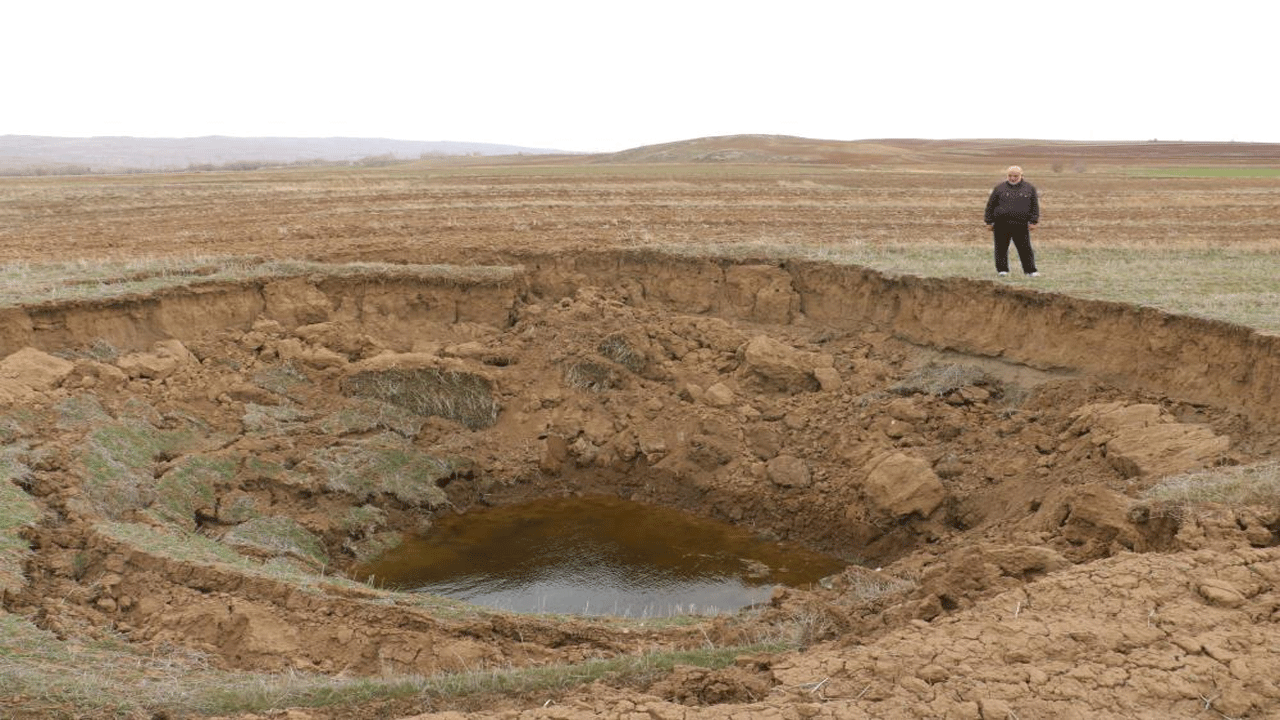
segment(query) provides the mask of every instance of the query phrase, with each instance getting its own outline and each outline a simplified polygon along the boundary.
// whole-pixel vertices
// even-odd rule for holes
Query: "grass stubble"
[[[1268,460],[1246,465],[1220,467],[1180,474],[1165,478],[1143,493],[1142,497],[1151,502],[1158,513],[1182,519],[1211,515],[1248,506],[1269,510],[1272,515],[1280,517],[1280,460]]]
[[[227,672],[212,667],[199,653],[182,648],[141,651],[114,635],[94,641],[64,641],[19,616],[0,611],[0,708],[17,702],[28,717],[123,717],[160,711],[205,714],[266,711],[287,707],[344,707],[372,701],[413,700],[425,708],[454,706],[473,696],[548,696],[595,681],[642,687],[679,664],[716,668],[729,665],[740,655],[800,648],[814,634],[804,617],[746,645],[644,653],[569,665],[485,669],[435,676],[334,677],[300,672],[268,673]],[[1238,247],[1206,247],[1191,243],[1114,242],[1105,246],[1055,241],[1051,230],[1040,229],[1035,238],[1042,278],[1009,277],[1008,284],[1085,298],[1118,302],[1242,325],[1266,334],[1280,334],[1280,251],[1266,241]],[[340,265],[249,257],[191,255],[120,260],[71,260],[51,263],[15,262],[0,264],[0,308],[66,301],[89,301],[144,294],[206,282],[235,282],[317,274],[406,274],[499,282],[511,279],[513,269],[354,263]],[[989,242],[867,242],[852,237],[814,245],[766,242],[655,244],[652,249],[677,255],[796,259],[864,266],[892,274],[992,280]],[[1248,505],[1280,510],[1280,461],[1213,469],[1166,478],[1143,494],[1160,512],[1184,518]],[[17,581],[25,551],[21,528],[38,520],[37,509],[16,486],[22,469],[9,462],[0,489],[0,575]],[[145,539],[149,544],[171,542],[174,555],[194,552],[185,545],[207,543],[197,536]],[[887,590],[876,587],[865,590],[870,601]],[[317,579],[295,578],[303,587]],[[656,228],[643,237],[662,236]]]

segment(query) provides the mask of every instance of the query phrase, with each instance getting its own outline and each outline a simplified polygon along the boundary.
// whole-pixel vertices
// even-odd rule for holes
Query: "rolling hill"
[[[409,160],[427,156],[445,156],[537,154],[554,154],[562,151],[497,144],[447,141],[415,141],[362,138],[304,138],[270,137],[248,138],[217,136],[189,138],[91,137],[87,138],[5,135],[0,137],[0,172],[27,171],[33,173],[99,172],[177,170],[203,166],[232,166],[245,163],[278,164],[313,162],[356,162],[369,158]]]

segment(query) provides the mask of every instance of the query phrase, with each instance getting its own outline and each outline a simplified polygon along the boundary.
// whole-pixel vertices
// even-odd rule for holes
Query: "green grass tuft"
[[[16,589],[22,584],[25,562],[30,553],[29,543],[19,535],[22,528],[35,524],[41,518],[42,510],[32,497],[12,481],[26,472],[25,467],[4,457],[0,461],[0,595],[6,589]]]
[[[92,394],[82,394],[65,398],[54,407],[58,414],[57,422],[60,429],[85,429],[112,420],[110,414],[106,411],[97,397]]]
[[[232,457],[184,456],[160,478],[156,485],[156,500],[152,510],[159,517],[189,530],[196,529],[196,511],[203,509],[211,512],[215,507],[215,486],[234,477],[238,462]]]
[[[297,469],[319,475],[328,490],[346,493],[365,503],[385,493],[408,505],[432,508],[443,507],[449,500],[439,485],[441,480],[451,477],[471,464],[465,460],[434,457],[418,450],[398,435],[384,434],[362,441],[332,446],[316,452]]]
[[[224,534],[222,541],[232,547],[245,548],[269,555],[297,558],[313,568],[323,568],[328,564],[329,559],[321,540],[292,518],[281,516],[256,517],[232,528]]]
[[[342,435],[366,433],[377,430],[389,430],[407,438],[414,438],[420,433],[424,422],[423,417],[405,408],[387,402],[365,399],[357,399],[348,405],[325,416],[318,424],[319,429],[329,435]]]
[[[184,450],[194,449],[201,439],[200,435],[188,429],[162,430],[150,424],[136,420],[117,420],[99,426],[84,439],[76,456],[83,475],[83,490],[86,497],[109,518],[120,518],[130,511],[148,507],[156,498],[156,485],[152,470],[155,463],[162,458],[176,456]]]

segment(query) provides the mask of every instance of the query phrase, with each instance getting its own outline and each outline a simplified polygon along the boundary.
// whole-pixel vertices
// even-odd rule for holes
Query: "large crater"
[[[752,623],[777,623],[768,613],[707,629],[645,624],[622,636],[592,621],[508,616],[349,582],[342,575],[445,514],[548,496],[604,494],[679,508],[810,547],[855,565],[833,584],[847,591],[886,566],[900,569],[878,587],[906,596],[895,616],[927,621],[1072,563],[1174,546],[1181,520],[1152,511],[1138,494],[1161,477],[1201,468],[1254,462],[1274,452],[1280,403],[1278,342],[1239,327],[971,281],[890,277],[857,267],[623,253],[520,257],[508,268],[418,268],[339,272],[230,284],[198,284],[145,297],[11,309],[0,316],[0,380],[7,473],[32,514],[22,543],[0,555],[4,606],[57,636],[110,635],[143,647],[190,647],[226,668],[360,673],[440,671],[569,661],[633,652],[639,645],[696,646],[711,632],[732,640]],[[886,628],[817,590],[774,593],[775,610],[801,597],[837,615],[815,638],[835,637],[861,621],[867,637]],[[1236,524],[1255,548],[1277,544],[1278,519],[1258,516]]]

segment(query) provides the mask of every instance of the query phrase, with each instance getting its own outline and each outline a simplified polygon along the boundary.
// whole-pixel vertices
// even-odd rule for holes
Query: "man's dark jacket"
[[[1024,180],[1015,185],[1006,181],[997,185],[992,192],[985,209],[984,224],[991,225],[1004,222],[1037,224],[1039,220],[1039,209],[1038,194],[1034,186]]]

